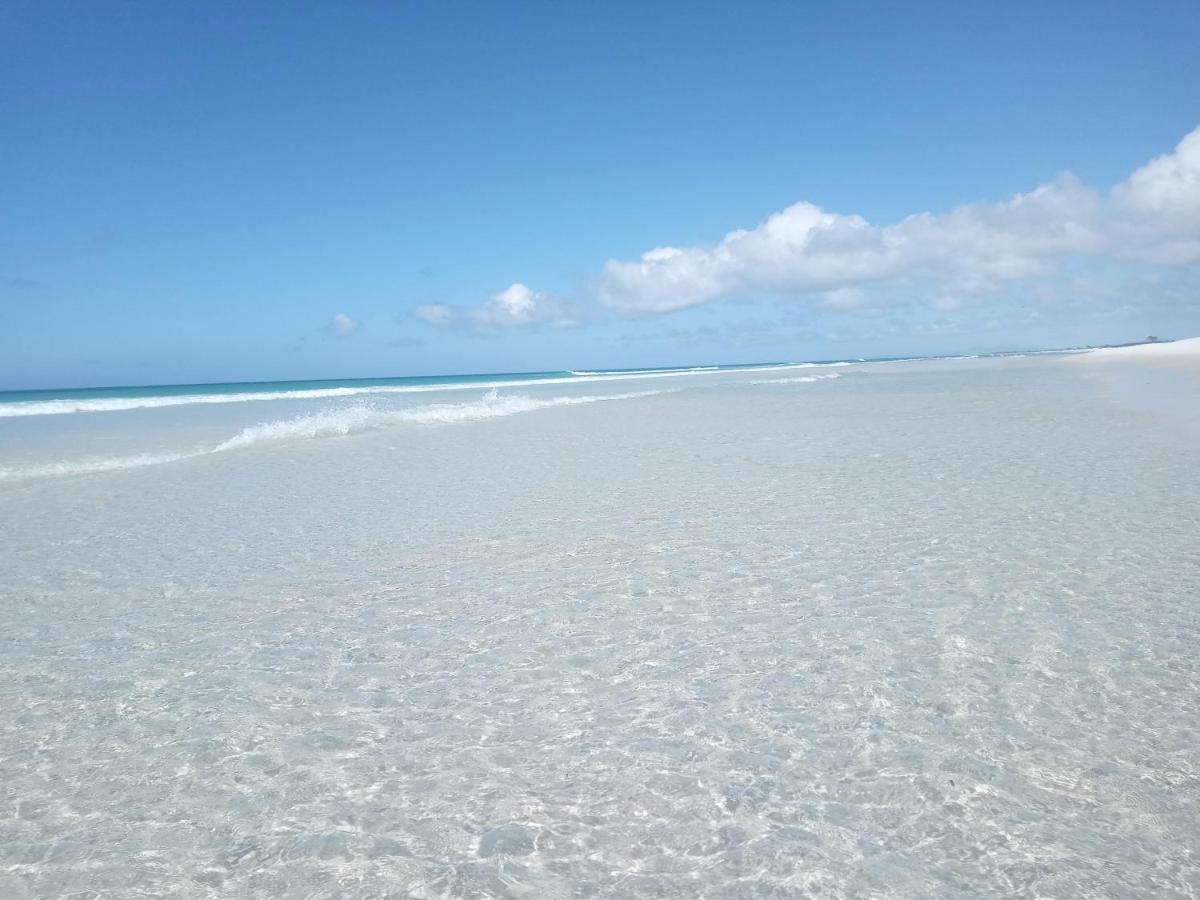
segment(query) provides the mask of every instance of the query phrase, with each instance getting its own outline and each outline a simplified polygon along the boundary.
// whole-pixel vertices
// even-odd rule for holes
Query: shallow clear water
[[[393,897],[1193,896],[1200,891],[1200,456],[1188,421],[1059,359],[890,364],[778,373],[781,378],[842,377],[766,384],[762,373],[706,374],[605,384],[549,384],[440,395],[292,400],[6,418],[0,432],[0,714],[0,896]],[[77,475],[80,461],[138,458],[130,467]]]

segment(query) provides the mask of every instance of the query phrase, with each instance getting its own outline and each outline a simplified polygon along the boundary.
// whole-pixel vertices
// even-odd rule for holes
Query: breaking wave
[[[113,457],[90,457],[76,460],[13,468],[0,467],[0,482],[73,475],[98,473],[123,469],[135,468],[178,461],[215,452],[211,450],[196,450],[188,452],[161,454],[141,454]]]
[[[690,367],[679,369],[640,369],[618,370],[571,370],[570,375],[584,377],[640,376],[653,375],[683,375],[697,373],[720,371],[721,366],[705,366],[703,367]]]
[[[653,390],[604,395],[550,397],[539,399],[523,395],[502,396],[494,389],[477,401],[456,404],[442,403],[399,409],[383,409],[366,403],[250,426],[217,446],[163,454],[141,454],[113,457],[96,457],[17,468],[0,468],[0,481],[95,473],[155,465],[245,448],[269,442],[343,435],[407,424],[420,425],[453,424],[509,416],[543,409],[650,397],[669,392],[661,390]]]
[[[357,397],[488,389],[502,389],[533,386],[588,383],[701,375],[732,374],[843,365],[850,363],[802,363],[769,366],[722,369],[718,367],[702,367],[678,370],[635,370],[623,372],[575,372],[559,377],[396,385],[361,385],[323,388],[251,391],[228,393],[150,395],[117,397],[66,398],[0,402],[0,418],[96,412],[110,412],[201,404],[221,404],[284,400],[344,399]]]
[[[402,394],[562,383],[567,383],[574,379],[552,378],[501,382],[478,382],[389,386],[385,385],[327,388],[244,392],[220,394],[185,394],[150,396],[78,398],[0,403],[0,417],[70,414],[80,412],[109,412],[188,405],[221,404],[279,400],[302,400],[341,399],[371,395]]]
[[[764,379],[755,379],[749,380],[748,384],[761,385],[802,383],[806,383],[829,379],[835,379],[841,377],[839,372],[819,375]]]
[[[647,391],[608,395],[566,396],[538,399],[523,395],[499,396],[494,388],[479,401],[458,404],[442,403],[402,409],[385,410],[366,404],[247,427],[234,437],[219,445],[217,451],[249,446],[266,441],[341,435],[402,424],[430,425],[459,423],[508,416],[540,409],[646,397],[664,393],[660,391]]]

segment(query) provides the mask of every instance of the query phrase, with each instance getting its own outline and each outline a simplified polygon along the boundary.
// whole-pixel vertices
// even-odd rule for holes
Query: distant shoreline
[[[1110,362],[1131,363],[1162,368],[1167,368],[1200,376],[1200,336],[1172,341],[1146,342],[1137,344],[1102,347],[1074,356],[1074,360],[1090,362]]]
[[[157,396],[161,391],[170,394],[203,393],[227,393],[230,389],[253,390],[290,390],[335,387],[405,384],[424,386],[453,385],[517,379],[548,382],[562,378],[617,377],[644,374],[688,374],[791,367],[1015,357],[1029,355],[1082,353],[1101,348],[1089,346],[982,351],[973,353],[918,356],[853,357],[833,359],[770,361],[629,368],[590,368],[512,372],[449,373],[412,375],[217,381],[36,387],[0,387],[0,404],[43,399],[61,399],[112,396]],[[1103,348],[1137,346],[1133,344],[1103,345]]]

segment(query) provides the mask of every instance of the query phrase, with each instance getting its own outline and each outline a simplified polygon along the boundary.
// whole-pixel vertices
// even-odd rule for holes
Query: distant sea
[[[1194,896],[1200,889],[1200,610],[1200,465],[1195,436],[1170,410],[1194,407],[1195,383],[1179,375],[1024,356],[26,392],[0,395],[0,897],[745,897]]]
[[[0,416],[14,416],[109,411],[202,403],[222,403],[285,399],[323,399],[367,394],[420,393],[455,390],[521,387],[531,385],[573,383],[582,378],[613,379],[694,374],[715,371],[737,371],[838,362],[824,363],[766,363],[725,366],[674,367],[585,371],[561,371],[351,379],[216,383],[76,388],[0,392],[0,404],[17,404],[13,406],[0,405]]]
[[[0,437],[7,437],[7,448],[0,444],[0,481],[113,470],[174,461],[269,440],[343,434],[407,422],[421,424],[489,418],[557,405],[625,398],[647,393],[635,387],[658,384],[657,379],[684,378],[675,389],[709,385],[695,376],[777,374],[781,371],[895,361],[899,358],[710,366],[532,372],[356,379],[98,387],[0,392]],[[173,410],[176,414],[155,420],[147,417],[83,418],[58,429],[6,420],[88,413],[118,413],[148,410]],[[210,447],[197,446],[195,437],[212,432],[203,427],[218,420],[219,414],[204,415],[200,407],[229,407],[227,421],[238,428]],[[122,448],[123,455],[100,455],[96,448]],[[596,389],[615,390],[625,383],[631,388],[607,396]],[[477,391],[474,400],[452,402]],[[268,422],[260,421],[265,414],[281,416]],[[958,356],[940,359],[955,360],[979,358]]]

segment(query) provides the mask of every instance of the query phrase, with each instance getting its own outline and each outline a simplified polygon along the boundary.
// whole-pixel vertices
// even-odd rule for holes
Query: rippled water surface
[[[1200,466],[1196,434],[1153,403],[1139,409],[1088,370],[1053,359],[857,366],[768,375],[710,374],[609,384],[552,384],[403,397],[334,397],[7,417],[0,427],[0,821],[0,897],[744,897],[1195,896],[1200,890]]]

